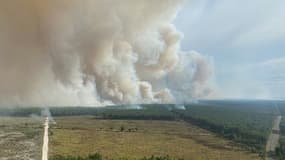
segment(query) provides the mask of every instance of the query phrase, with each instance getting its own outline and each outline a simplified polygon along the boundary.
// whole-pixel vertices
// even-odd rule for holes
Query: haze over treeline
[[[0,105],[96,105],[126,103],[151,103],[156,102],[160,103],[179,102],[209,96],[212,92],[209,82],[212,74],[212,65],[210,59],[194,51],[186,52],[180,50],[180,42],[182,35],[172,23],[182,4],[182,0],[146,0],[142,1],[124,0],[86,0],[82,1],[76,0],[10,0],[0,2]]]

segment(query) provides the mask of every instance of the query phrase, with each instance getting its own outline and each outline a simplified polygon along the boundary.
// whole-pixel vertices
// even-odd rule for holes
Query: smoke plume
[[[213,72],[208,58],[203,56],[196,52],[180,52],[180,42],[182,34],[178,32],[172,22],[182,4],[181,0],[59,0],[0,0],[0,105],[97,105],[127,103],[166,103],[181,100],[185,101],[205,96],[210,92],[208,82]]]

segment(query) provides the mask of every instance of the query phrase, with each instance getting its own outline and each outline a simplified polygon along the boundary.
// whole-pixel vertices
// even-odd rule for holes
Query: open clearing
[[[40,159],[41,151],[41,145],[42,125],[42,120],[35,118],[20,118],[0,117],[0,160],[36,160]]]
[[[86,155],[98,152],[102,154],[107,159],[126,157],[130,159],[135,159],[153,155],[168,155],[175,158],[182,158],[186,160],[210,160],[256,160],[261,158],[256,154],[252,154],[241,149],[231,142],[223,139],[210,132],[204,130],[197,127],[181,121],[167,121],[123,120],[101,120],[85,116],[87,117],[64,117],[56,118],[57,125],[51,125],[50,134],[50,156],[59,155],[86,156]]]

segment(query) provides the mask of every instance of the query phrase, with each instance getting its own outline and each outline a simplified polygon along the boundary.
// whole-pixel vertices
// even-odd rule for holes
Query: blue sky
[[[222,98],[242,98],[249,99],[256,98],[260,99],[285,98],[285,0],[231,0],[185,0],[184,6],[178,14],[174,23],[180,31],[184,34],[184,38],[182,42],[182,50],[195,50],[205,55],[212,57],[214,61],[215,71],[215,80],[217,91]]]

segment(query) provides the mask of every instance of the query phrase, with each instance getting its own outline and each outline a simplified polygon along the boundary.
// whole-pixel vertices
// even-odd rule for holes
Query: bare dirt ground
[[[44,135],[43,140],[42,155],[42,160],[48,160],[48,151],[49,137],[48,138],[49,134],[48,132],[49,126],[49,119],[47,116],[45,121],[44,128]]]
[[[42,125],[40,121],[34,119],[28,118],[18,118],[0,117],[0,160],[38,160],[41,154],[41,135]]]

